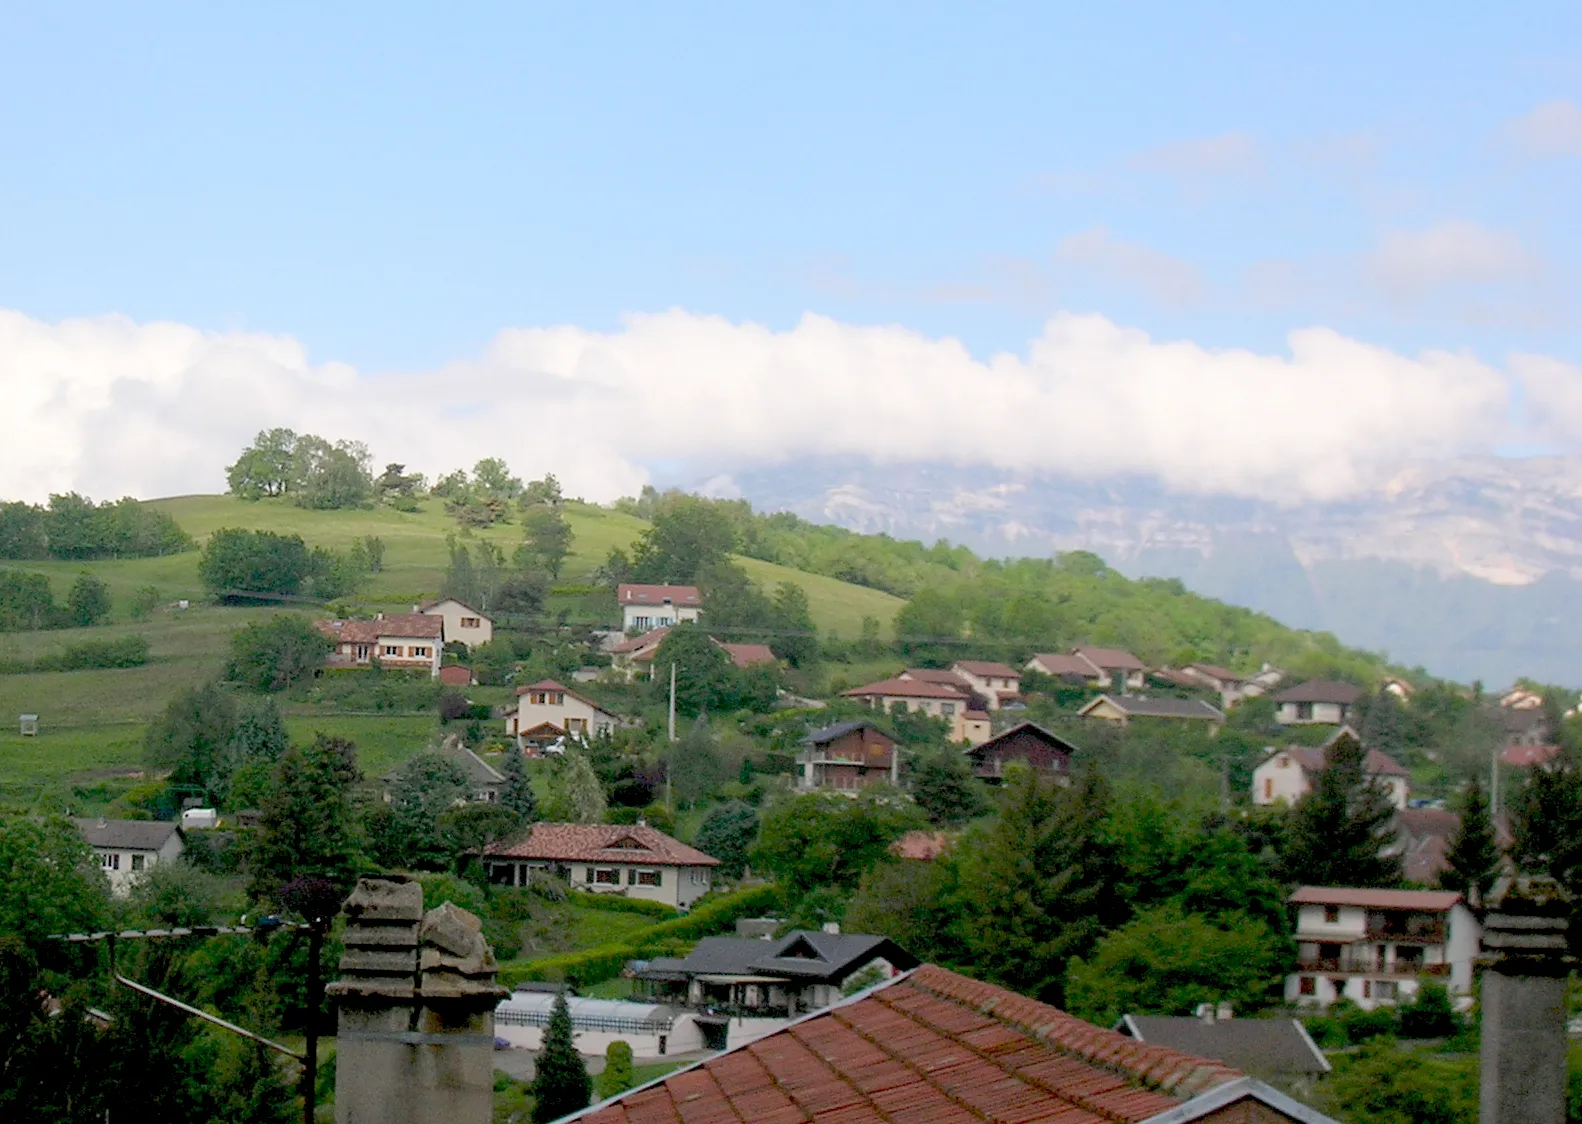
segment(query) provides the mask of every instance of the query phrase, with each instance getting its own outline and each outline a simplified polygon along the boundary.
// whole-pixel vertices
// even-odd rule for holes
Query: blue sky
[[[896,325],[931,339],[957,337],[978,361],[1003,350],[1023,356],[1057,312],[1093,313],[1157,339],[1283,355],[1290,331],[1318,325],[1405,356],[1441,348],[1499,366],[1515,351],[1558,363],[1546,403],[1579,403],[1570,370],[1581,358],[1578,197],[1582,194],[1582,9],[1573,3],[1485,4],[846,4],[790,5],[0,4],[0,305],[39,325],[118,314],[222,333],[265,333],[299,342],[308,364],[347,363],[363,376],[440,370],[497,349],[501,330],[562,325],[619,334],[626,313],[677,310],[790,332],[809,311],[846,325]],[[1487,448],[1552,447],[1555,435],[1481,434]],[[54,372],[0,356],[0,371],[19,378]],[[1513,385],[1508,410],[1519,412],[1527,389]]]

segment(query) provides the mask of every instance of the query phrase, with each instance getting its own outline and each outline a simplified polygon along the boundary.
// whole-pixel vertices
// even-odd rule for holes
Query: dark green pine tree
[[[1480,910],[1499,873],[1501,860],[1487,799],[1478,780],[1474,778],[1466,788],[1462,801],[1460,824],[1450,839],[1446,855],[1449,868],[1439,877],[1442,887],[1463,893],[1471,909]]]
[[[503,768],[505,783],[500,796],[501,805],[516,815],[524,827],[537,819],[536,799],[526,773],[522,752],[514,746],[508,746],[504,755]]]
[[[1356,738],[1343,734],[1327,748],[1325,766],[1319,771],[1313,790],[1300,800],[1290,814],[1282,865],[1286,880],[1304,885],[1347,887],[1386,887],[1399,884],[1403,876],[1399,855],[1387,853],[1393,840],[1392,822],[1396,811],[1385,789],[1369,780],[1364,771],[1365,750]]]
[[[1582,753],[1563,742],[1558,754],[1542,766],[1530,769],[1526,782],[1516,793],[1510,808],[1513,843],[1511,853],[1518,869],[1526,873],[1552,875],[1574,893],[1582,886]]]
[[[535,1074],[530,1087],[534,1100],[532,1118],[535,1124],[546,1124],[588,1106],[592,1090],[592,1082],[574,1045],[572,1024],[565,992],[561,991],[556,998],[540,1052],[535,1062]]]
[[[250,846],[249,894],[256,900],[277,903],[282,886],[301,878],[324,879],[344,891],[354,882],[357,869],[358,838],[352,806],[353,787],[361,780],[354,743],[320,734],[309,747],[292,746],[276,764],[270,791],[263,803],[259,828]]]

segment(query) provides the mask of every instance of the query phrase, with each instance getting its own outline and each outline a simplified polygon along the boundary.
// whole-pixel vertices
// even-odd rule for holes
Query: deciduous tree
[[[75,581],[68,595],[66,608],[70,623],[78,627],[88,627],[99,624],[108,617],[111,607],[109,587],[104,581],[91,574],[83,573]]]
[[[697,848],[720,861],[719,873],[736,879],[743,874],[749,853],[758,831],[758,813],[749,805],[737,799],[715,806],[708,814],[699,828],[695,841]]]
[[[264,621],[255,621],[232,633],[227,677],[256,691],[275,692],[288,690],[311,678],[322,665],[333,646],[332,642],[303,617],[295,614],[279,613]]]

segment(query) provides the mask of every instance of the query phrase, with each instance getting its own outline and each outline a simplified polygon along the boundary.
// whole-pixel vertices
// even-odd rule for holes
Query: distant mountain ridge
[[[1176,577],[1196,592],[1269,613],[1291,626],[1331,630],[1346,644],[1388,651],[1393,658],[1457,680],[1502,684],[1520,675],[1582,687],[1582,640],[1567,627],[1582,607],[1582,458],[1466,459],[1410,466],[1367,495],[1334,502],[1303,501],[1282,505],[1235,497],[1173,494],[1151,480],[1087,481],[939,465],[877,465],[853,461],[800,463],[716,477],[704,487],[715,492],[733,490],[762,510],[787,510],[813,521],[925,541],[944,537],[991,556],[1040,555],[1079,549],[1092,551],[1126,574]]]

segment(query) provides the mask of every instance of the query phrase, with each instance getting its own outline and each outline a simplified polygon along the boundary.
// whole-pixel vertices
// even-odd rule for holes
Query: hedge
[[[526,964],[506,967],[499,974],[499,982],[508,988],[527,980],[561,981],[574,978],[582,987],[618,977],[628,961],[684,953],[690,943],[703,936],[717,934],[733,926],[738,918],[759,915],[779,905],[778,889],[770,884],[741,890],[719,897],[686,915],[662,922],[636,935],[633,940],[534,960]]]
[[[569,899],[579,907],[615,912],[644,914],[667,920],[681,916],[675,908],[660,902],[629,898],[613,894],[579,891]]]

